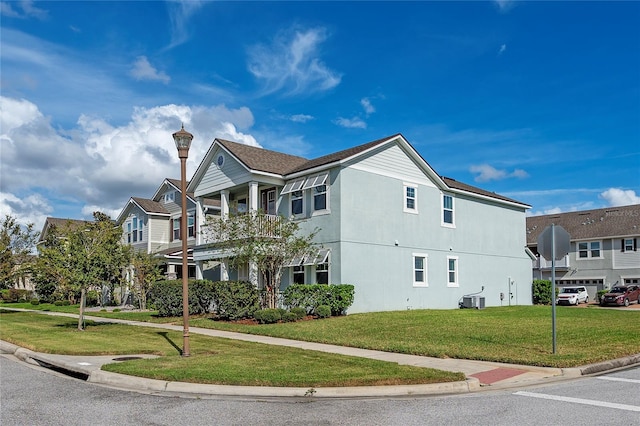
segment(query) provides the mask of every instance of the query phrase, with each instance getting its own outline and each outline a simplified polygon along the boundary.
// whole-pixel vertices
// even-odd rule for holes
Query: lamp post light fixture
[[[181,228],[182,254],[182,281],[183,303],[183,344],[182,357],[190,357],[189,336],[189,313],[188,290],[188,271],[187,240],[188,236],[187,229],[187,208],[186,185],[186,161],[188,157],[188,152],[194,135],[184,130],[183,124],[181,130],[172,134],[176,146],[181,164],[181,201],[182,205]]]

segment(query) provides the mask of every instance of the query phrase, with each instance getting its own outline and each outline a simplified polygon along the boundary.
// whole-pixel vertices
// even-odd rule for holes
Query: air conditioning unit
[[[467,308],[484,309],[485,305],[485,297],[479,296],[464,296],[462,306],[463,304],[463,308]]]

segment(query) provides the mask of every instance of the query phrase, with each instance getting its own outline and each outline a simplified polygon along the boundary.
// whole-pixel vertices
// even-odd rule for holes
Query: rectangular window
[[[450,226],[454,225],[454,217],[453,196],[444,194],[442,199],[443,205],[442,203],[443,211],[443,225],[448,225]]]
[[[601,241],[594,241],[592,242],[578,242],[578,256],[580,259],[599,258],[601,257]]]
[[[329,266],[328,262],[324,262],[326,263],[317,264],[316,267],[316,283],[319,284],[328,284],[329,280],[328,279]]]
[[[138,231],[137,233],[138,227],[138,220],[136,216],[135,215],[132,219],[133,226],[132,224],[133,231],[133,242],[137,242],[138,240]]]
[[[129,245],[132,241],[132,237],[131,233],[132,231],[131,222],[127,222],[127,243],[129,243]]]
[[[296,284],[304,284],[305,282],[305,266],[301,265],[296,265],[298,266],[293,266],[293,283]]]
[[[180,240],[181,238],[180,226],[181,224],[181,218],[176,218],[174,219],[173,220],[173,232],[172,237],[173,235],[173,240]]]
[[[291,205],[291,214],[294,215],[301,215],[303,212],[303,191],[295,191],[290,194]]]
[[[635,249],[634,239],[624,239],[623,242],[623,246],[622,244],[623,250],[621,251],[634,251]]]
[[[164,203],[174,202],[175,196],[175,191],[171,191],[164,194]]]
[[[325,210],[327,207],[327,185],[321,185],[313,187],[314,210],[316,211],[321,210]]]
[[[448,272],[447,287],[459,287],[458,278],[458,257],[447,257],[447,266]]]
[[[427,254],[413,254],[413,273],[414,277],[413,284],[416,287],[424,287],[428,286],[427,277]]]
[[[138,235],[139,241],[143,241],[143,227],[144,223],[142,218],[141,217],[138,221]]]
[[[188,213],[188,237],[191,238],[195,237],[195,220],[194,213]]]
[[[417,186],[405,183],[403,186],[403,193],[404,203],[403,210],[406,212],[417,213]]]

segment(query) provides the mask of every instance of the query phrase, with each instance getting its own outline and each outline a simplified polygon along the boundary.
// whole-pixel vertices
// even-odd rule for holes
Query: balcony
[[[276,215],[258,214],[253,217],[250,213],[237,215],[233,221],[227,221],[220,217],[212,217],[212,221],[224,221],[220,223],[215,223],[211,222],[210,226],[204,225],[202,232],[202,239],[200,244],[217,246],[221,243],[232,241],[240,241],[252,238],[280,238],[281,222],[286,219]]]
[[[552,262],[540,256],[535,260],[533,262],[533,269],[548,270],[552,269]],[[570,266],[569,258],[568,254],[561,259],[555,262],[556,269],[561,270],[569,270]]]

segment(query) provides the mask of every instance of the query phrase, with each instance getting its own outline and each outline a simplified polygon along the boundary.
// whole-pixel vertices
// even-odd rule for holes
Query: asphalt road
[[[232,425],[436,425],[468,424],[473,425],[628,425],[640,424],[640,367],[614,372],[597,377],[589,377],[535,387],[495,391],[485,391],[462,395],[410,398],[364,399],[247,399],[210,397],[206,398],[158,396],[108,388],[74,379],[37,367],[28,365],[9,355],[1,355],[0,360],[0,422],[1,426],[24,425]]]

